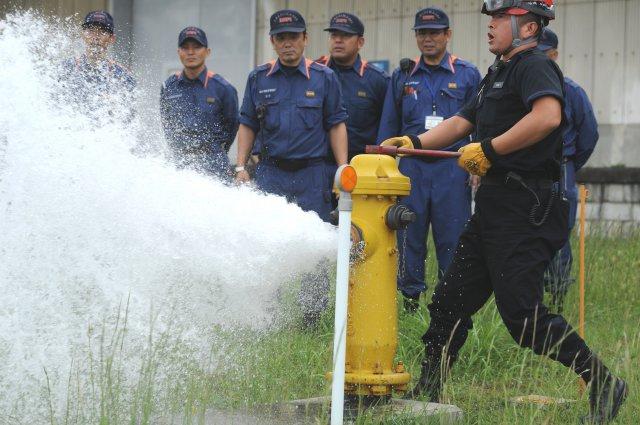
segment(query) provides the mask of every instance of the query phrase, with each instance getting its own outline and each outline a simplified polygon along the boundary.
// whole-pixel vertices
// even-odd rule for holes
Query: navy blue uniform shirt
[[[136,82],[130,72],[126,70],[123,66],[110,59],[94,64],[88,61],[86,54],[77,58],[71,59],[64,62],[63,66],[64,72],[68,82],[73,85],[70,89],[76,89],[76,96],[86,95],[86,89],[89,88],[94,92],[103,92],[103,94],[121,90],[132,91],[136,86]]]
[[[125,122],[130,121],[134,114],[132,94],[136,86],[136,82],[131,73],[119,64],[112,60],[104,60],[96,64],[89,62],[86,56],[66,60],[62,65],[62,70],[60,80],[63,84],[64,93],[67,99],[81,108],[82,112],[98,119],[106,108],[111,116],[120,116]]]
[[[250,73],[248,79],[240,114],[240,122],[253,130],[257,136],[253,152],[273,158],[286,159],[301,159],[324,158],[329,150],[328,131],[334,126],[347,120],[347,113],[341,102],[342,95],[339,82],[334,72],[330,68],[307,59],[303,57],[295,71],[288,75],[277,60],[259,66]],[[264,118],[260,120],[256,111],[259,107],[265,109]]]
[[[566,123],[563,134],[563,155],[565,158],[572,159],[576,170],[579,170],[587,161],[594,149],[599,137],[596,119],[593,112],[591,104],[585,92],[580,86],[570,79],[566,77],[564,78],[565,100],[565,106],[564,110],[566,119]]]
[[[456,57],[447,52],[438,66],[429,68],[421,57],[415,58],[415,65],[408,76],[397,67],[394,71],[386,94],[378,138],[378,143],[388,138],[401,135],[412,134],[416,135],[426,132],[426,116],[438,116],[446,119],[456,114],[467,101],[476,95],[478,85],[481,79],[480,74],[476,67],[472,64]],[[448,146],[447,150],[456,150],[468,142],[468,137]]]
[[[364,152],[364,146],[376,143],[382,110],[389,80],[389,76],[382,70],[369,64],[358,55],[354,64],[348,68],[339,66],[327,56],[320,57],[317,62],[330,67],[336,74],[341,85],[343,100],[348,114],[347,127],[349,147],[349,158]]]
[[[160,100],[162,124],[168,141],[176,148],[199,148],[209,145],[220,145],[226,152],[234,141],[238,128],[238,99],[236,89],[222,77],[205,68],[195,80],[187,79],[182,72],[177,73],[168,78],[162,86]]]

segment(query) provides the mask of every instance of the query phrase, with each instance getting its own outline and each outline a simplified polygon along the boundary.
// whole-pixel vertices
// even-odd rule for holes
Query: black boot
[[[435,403],[439,402],[443,381],[443,374],[441,368],[441,361],[438,359],[425,359],[422,363],[421,370],[421,374],[416,384],[411,390],[404,394],[403,399],[418,399],[424,397],[429,401]]]
[[[614,419],[618,413],[621,406],[625,400],[628,394],[628,387],[625,381],[612,375],[607,371],[604,377],[593,376],[589,395],[590,415],[583,418],[583,424],[605,424]]]

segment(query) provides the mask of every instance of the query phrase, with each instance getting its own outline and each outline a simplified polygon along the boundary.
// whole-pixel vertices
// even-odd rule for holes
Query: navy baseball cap
[[[551,30],[547,27],[545,27],[542,32],[538,43],[537,48],[542,51],[546,51],[552,49],[558,49],[558,38],[556,34]]]
[[[425,29],[444,29],[449,28],[449,19],[447,15],[443,10],[434,7],[430,7],[418,11],[415,16],[415,24],[412,30]]]
[[[300,33],[306,31],[306,24],[304,19],[298,11],[289,9],[286,9],[275,12],[270,18],[270,30],[269,35],[273,35],[286,32]]]
[[[208,47],[208,43],[207,38],[205,33],[202,29],[192,26],[190,26],[183,29],[180,33],[178,39],[178,46],[180,47],[186,40],[190,39],[194,40],[199,43],[204,47]]]
[[[90,12],[86,15],[82,24],[82,28],[85,28],[93,26],[97,26],[103,28],[112,34],[114,31],[114,21],[112,16],[106,11],[99,10]]]
[[[352,14],[348,13],[338,13],[331,18],[329,26],[323,30],[331,32],[335,31],[339,31],[350,34],[356,34],[362,36],[364,33],[364,26],[358,17]]]

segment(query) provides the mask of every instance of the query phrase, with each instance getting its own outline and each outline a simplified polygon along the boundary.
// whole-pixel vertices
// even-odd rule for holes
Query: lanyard
[[[425,78],[426,82],[425,86],[431,95],[432,103],[432,116],[437,116],[437,107],[436,102],[438,90],[434,88],[437,86],[436,82],[437,76],[434,69],[430,69],[425,72],[426,76]]]

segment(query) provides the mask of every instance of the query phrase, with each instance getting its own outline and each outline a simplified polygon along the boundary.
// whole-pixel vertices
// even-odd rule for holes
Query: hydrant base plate
[[[386,418],[395,414],[409,415],[418,418],[438,416],[443,424],[453,424],[463,419],[463,413],[461,409],[453,405],[398,399],[393,398],[387,403],[367,408],[366,411],[377,417]],[[329,417],[330,411],[331,397],[317,397],[308,399],[294,400],[269,406],[272,415],[276,415],[281,420],[285,420],[289,423],[316,424],[318,419]]]

